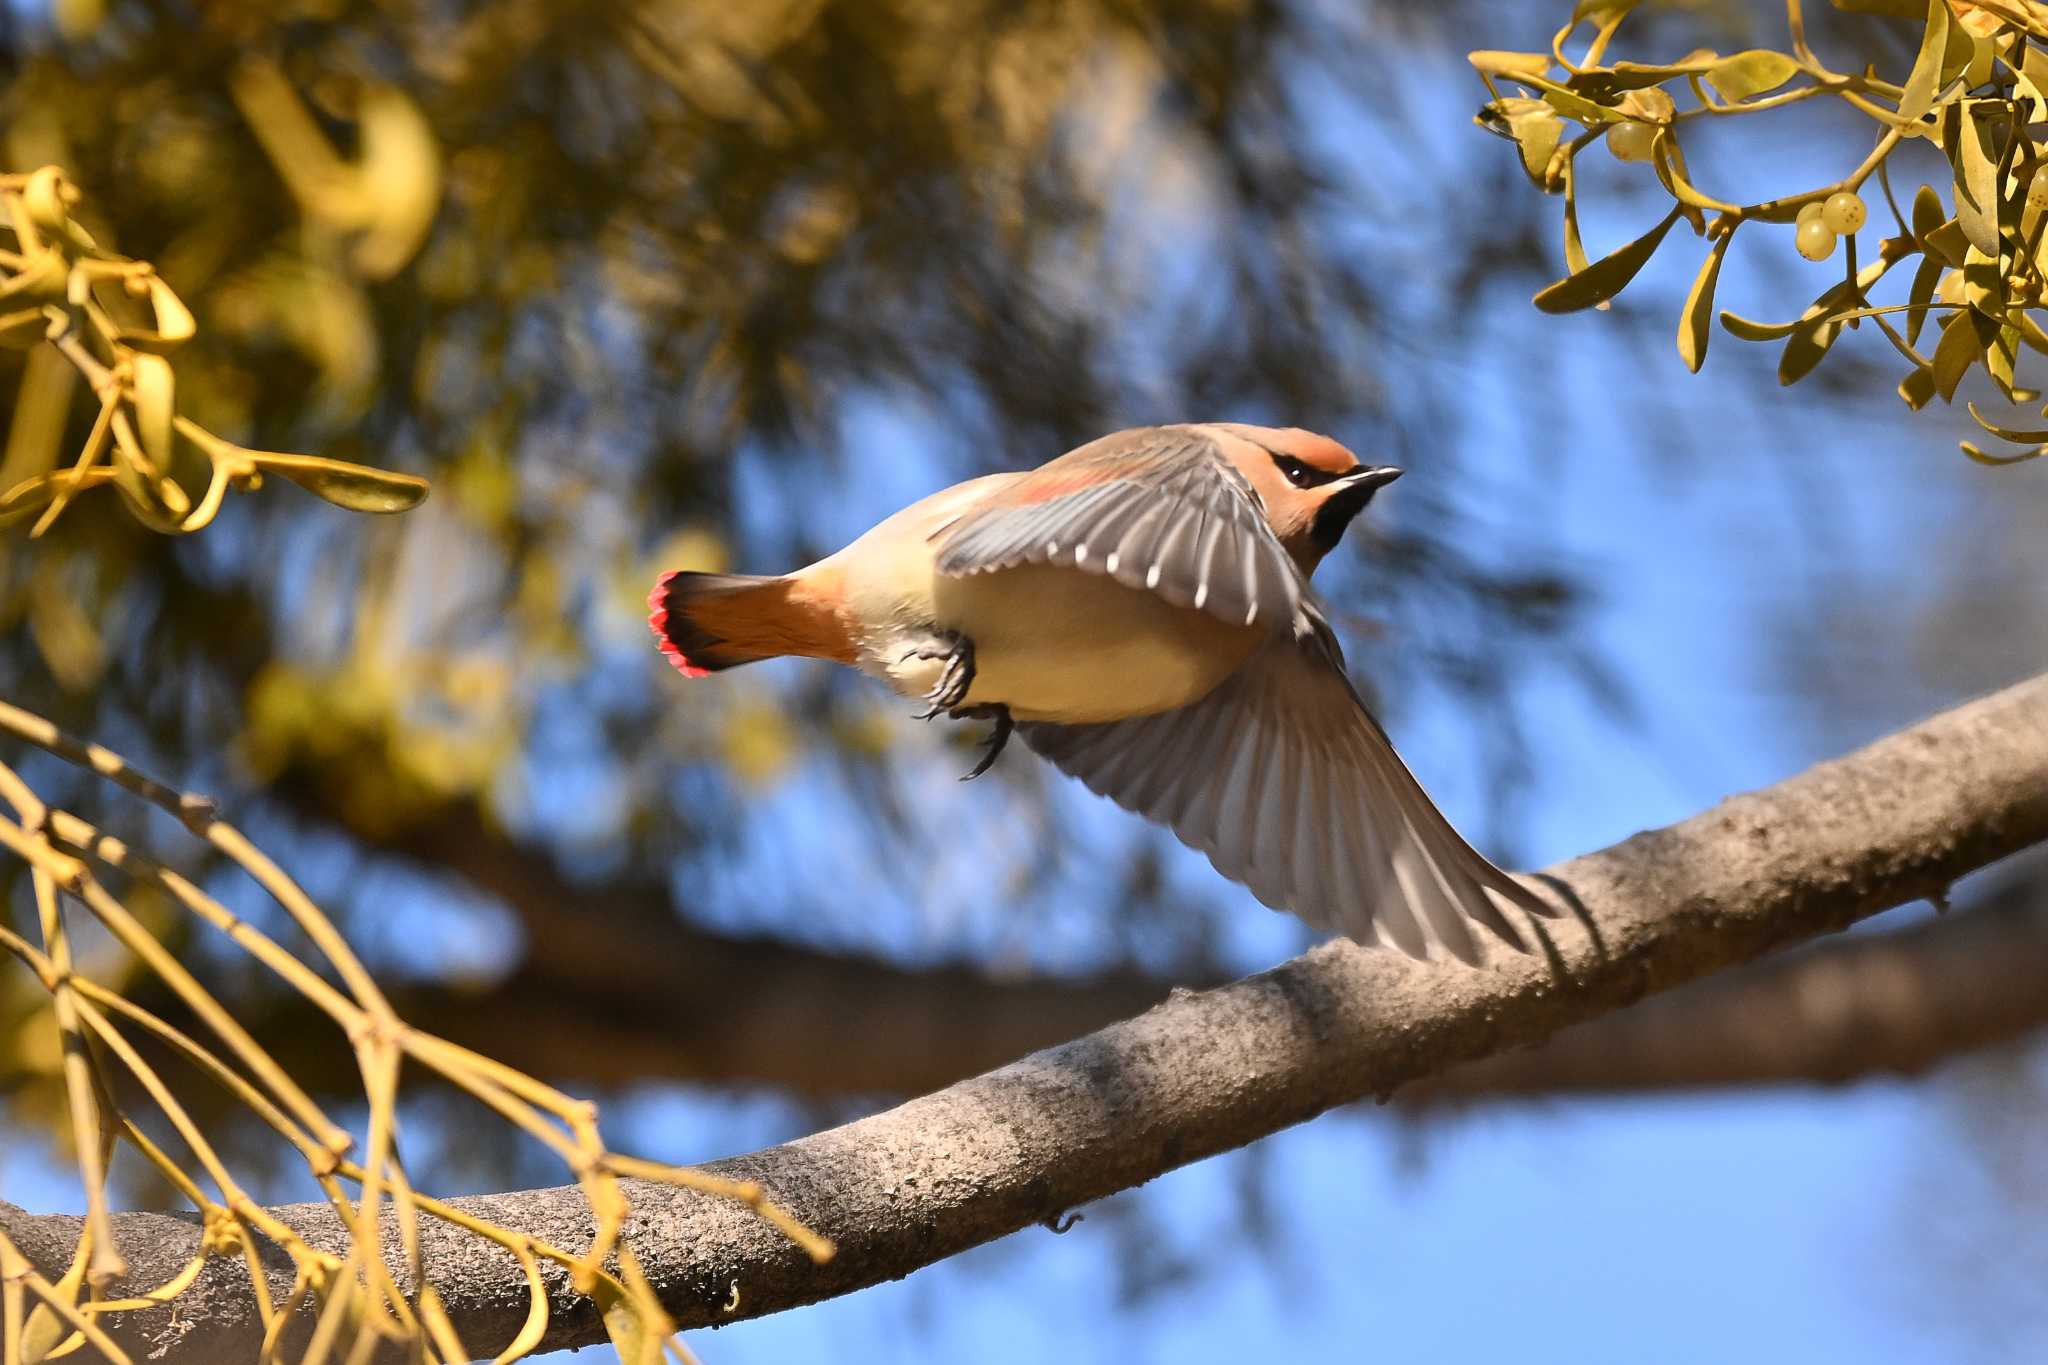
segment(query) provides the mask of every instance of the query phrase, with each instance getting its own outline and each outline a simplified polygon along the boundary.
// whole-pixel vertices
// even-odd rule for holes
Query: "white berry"
[[[1798,224],[1795,240],[1796,249],[1804,258],[1816,262],[1826,260],[1834,251],[1838,235],[1822,221],[1815,219]]]
[[[1613,126],[1607,134],[1607,145],[1612,155],[1623,162],[1639,162],[1651,159],[1657,130],[1652,125],[1636,121],[1626,121]]]
[[[1853,233],[1860,229],[1867,220],[1867,209],[1858,195],[1848,191],[1840,191],[1828,197],[1823,206],[1821,219],[1831,232],[1839,234]]]

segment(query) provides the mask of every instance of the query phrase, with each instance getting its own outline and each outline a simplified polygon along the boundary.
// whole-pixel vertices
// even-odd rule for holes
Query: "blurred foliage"
[[[1886,80],[1871,64],[1859,72],[1831,70],[1809,44],[1801,0],[1786,0],[1790,49],[1753,48],[1728,55],[1701,48],[1664,63],[1613,57],[1636,0],[1582,0],[1546,52],[1475,51],[1469,57],[1493,96],[1477,121],[1515,142],[1530,181],[1563,199],[1564,255],[1570,274],[1535,295],[1536,307],[1554,313],[1604,305],[1630,283],[1681,219],[1710,244],[1679,319],[1676,346],[1695,372],[1706,356],[1721,264],[1738,230],[1750,222],[1792,225],[1796,250],[1808,260],[1827,260],[1842,239],[1843,276],[1788,323],[1759,323],[1723,310],[1722,327],[1747,341],[1783,341],[1778,377],[1788,386],[1815,370],[1843,330],[1870,318],[1911,366],[1897,392],[1916,411],[1937,395],[1948,403],[1969,371],[1980,366],[2008,403],[2040,400],[2017,376],[2028,351],[2048,354],[2048,332],[2039,319],[2048,298],[2048,83],[2048,5],[2022,0],[1836,0],[1841,9],[1922,22],[1911,67]],[[1807,190],[1741,205],[1697,187],[1682,146],[1689,130],[1717,120],[1763,114],[1817,98],[1836,99],[1878,125],[1874,147],[1848,175]],[[1575,169],[1578,153],[1602,139],[1618,160],[1649,162],[1673,204],[1650,231],[1596,261],[1589,260],[1579,232]],[[1900,145],[1922,138],[1948,159],[1952,184],[1920,187],[1906,210],[1892,190],[1887,167]],[[2048,432],[1998,424],[1970,403],[1969,414],[1987,433],[2026,449],[1999,454],[1962,441],[1961,451],[1980,464],[2011,464],[2048,453]],[[1858,262],[1869,210],[1860,192],[1875,174],[1897,232],[1878,239],[1874,259]],[[1896,266],[1919,258],[1903,303],[1873,304],[1872,291]],[[1939,318],[1931,353],[1915,349],[1929,315]],[[1565,51],[1583,27],[1592,34],[1577,61]],[[1503,96],[1502,85],[1531,93]]]
[[[79,196],[54,165],[26,174],[0,175],[0,214],[16,248],[0,252],[0,300],[24,306],[0,315],[0,346],[35,351],[23,369],[4,461],[0,461],[0,526],[40,511],[30,535],[42,536],[82,490],[112,483],[138,521],[156,531],[183,534],[212,523],[227,488],[254,489],[268,470],[340,506],[360,511],[393,512],[416,506],[426,495],[425,480],[320,457],[247,450],[220,438],[176,412],[176,375],[168,357],[197,332],[192,313],[149,264],[104,251],[70,213]],[[76,377],[85,379],[96,404],[84,445],[69,469],[56,469]],[[197,461],[205,490],[196,501],[176,474]]]

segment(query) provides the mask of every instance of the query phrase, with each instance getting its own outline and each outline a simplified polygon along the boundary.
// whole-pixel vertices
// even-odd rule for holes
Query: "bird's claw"
[[[942,715],[955,719],[992,719],[995,727],[983,755],[961,781],[971,780],[988,772],[1003,751],[1015,726],[1007,706],[999,703],[964,705],[976,677],[975,651],[971,639],[954,631],[936,633],[931,642],[905,652],[900,658],[904,663],[911,659],[944,660],[944,669],[924,697],[928,707],[916,717],[928,721]]]
[[[972,686],[976,673],[972,641],[955,632],[944,632],[936,637],[934,642],[906,652],[902,659],[945,660],[945,665],[938,679],[924,696],[928,708],[916,718],[930,720],[942,714],[951,715],[960,708]]]
[[[973,768],[961,777],[961,781],[973,780],[989,770],[1003,751],[1014,729],[1014,724],[1007,704],[988,704],[953,712],[954,719],[985,718],[994,720],[994,728],[982,755]]]

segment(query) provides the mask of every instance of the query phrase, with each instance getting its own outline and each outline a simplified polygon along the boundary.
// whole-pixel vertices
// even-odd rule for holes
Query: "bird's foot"
[[[1003,751],[1014,729],[1014,724],[1008,706],[1003,704],[985,704],[953,711],[952,716],[957,719],[988,718],[994,720],[994,728],[982,755],[973,768],[962,776],[961,781],[969,781],[982,775],[990,769]]]
[[[942,714],[953,715],[964,702],[976,675],[973,644],[967,637],[951,630],[934,633],[930,642],[904,652],[899,663],[915,659],[945,662],[937,680],[923,696],[928,708],[917,717],[928,721]]]
[[[899,665],[915,660],[943,663],[939,675],[922,697],[928,707],[917,717],[928,721],[942,715],[955,719],[990,719],[995,727],[980,760],[961,780],[970,780],[987,773],[1004,749],[1015,726],[1007,705],[996,703],[965,704],[976,677],[975,650],[970,638],[950,630],[934,632],[927,642],[903,652],[898,661]]]

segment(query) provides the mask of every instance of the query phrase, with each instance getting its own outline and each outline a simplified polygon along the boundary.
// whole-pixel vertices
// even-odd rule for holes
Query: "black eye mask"
[[[1269,450],[1269,454],[1277,467],[1290,484],[1299,489],[1305,489],[1320,486],[1336,480],[1340,475],[1318,469],[1295,457]]]

